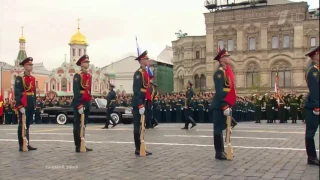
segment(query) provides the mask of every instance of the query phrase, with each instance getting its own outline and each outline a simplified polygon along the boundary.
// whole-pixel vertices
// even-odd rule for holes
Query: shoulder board
[[[80,72],[77,72],[77,74],[82,74],[82,71],[78,71]]]
[[[219,67],[219,71],[220,70],[224,71],[223,67]]]
[[[19,74],[19,75],[17,76],[24,77],[24,73],[23,72]]]
[[[140,68],[137,70],[142,73],[144,71],[142,70],[144,69]]]

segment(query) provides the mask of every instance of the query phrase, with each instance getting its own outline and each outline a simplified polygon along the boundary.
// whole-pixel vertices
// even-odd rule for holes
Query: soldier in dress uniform
[[[25,59],[18,65],[20,65],[24,67],[24,73],[16,77],[14,89],[14,92],[16,104],[17,109],[19,109],[19,118],[18,133],[19,151],[22,151],[23,140],[22,137],[22,128],[26,128],[26,136],[28,143],[28,149],[31,150],[37,150],[37,148],[35,148],[30,145],[30,141],[29,132],[30,125],[33,121],[33,117],[34,111],[36,104],[36,94],[35,77],[31,76],[31,72],[33,68],[33,57],[29,57]],[[26,127],[22,127],[22,116],[26,116]]]
[[[89,56],[87,55],[83,55],[76,63],[77,66],[81,66],[81,71],[75,74],[73,80],[73,93],[74,95],[72,103],[73,107],[74,116],[73,129],[73,133],[75,145],[75,152],[80,152],[80,147],[81,141],[80,134],[81,126],[80,128],[81,122],[81,115],[84,114],[85,118],[84,118],[85,123],[84,121],[85,127],[88,122],[88,117],[90,112],[91,92],[91,86],[92,78],[88,71],[90,61],[89,60]],[[86,151],[92,151],[92,149],[86,147]]]
[[[193,114],[192,109],[192,99],[194,95],[195,94],[193,89],[192,86],[193,85],[191,81],[189,80],[188,79],[187,88],[186,97],[184,111],[185,126],[182,128],[180,129],[189,129],[189,123],[193,124],[192,125],[190,128],[190,129],[196,126],[196,122],[193,120],[192,115]]]
[[[151,128],[153,128],[157,126],[158,124],[156,113],[157,104],[159,93],[156,89],[157,88],[157,84],[153,82],[150,82],[151,87],[150,88],[151,95],[152,101],[152,110],[151,108],[152,112],[151,123]]]
[[[41,98],[39,97],[37,97],[36,105],[35,116],[35,123],[37,124],[41,124],[42,122],[41,123],[41,118],[40,113],[41,115],[41,109],[43,108],[43,104]]]
[[[176,113],[176,120],[178,123],[182,122],[182,112],[184,104],[184,102],[179,93],[177,96],[177,100],[175,105]]]
[[[236,98],[233,79],[231,78],[232,74],[232,70],[229,64],[230,60],[228,52],[223,48],[214,59],[215,60],[219,61],[220,64],[218,70],[215,72],[213,77],[216,93],[211,103],[213,111],[214,125],[214,147],[216,152],[215,159],[225,160],[227,159],[224,150],[223,131],[226,127],[226,122],[227,116],[231,116],[231,109],[235,102]],[[226,97],[230,97],[229,95],[235,96],[232,98],[232,104]]]
[[[114,88],[115,86],[113,84],[109,83],[109,91],[107,97],[107,104],[106,109],[107,107],[106,117],[106,121],[105,126],[101,129],[108,129],[110,122],[111,121],[113,126],[112,127],[112,128],[116,126],[117,125],[115,121],[112,119],[111,114],[113,113],[116,106],[116,98],[117,98],[115,90],[114,92]]]
[[[289,101],[289,107],[288,107],[290,114],[292,122],[293,123],[297,123],[298,112],[299,104],[299,100],[297,96],[296,97],[296,93],[293,93]]]
[[[306,112],[306,120],[305,118],[306,123],[305,140],[306,149],[308,157],[308,161],[307,163],[311,165],[315,165],[319,166],[319,161],[317,157],[316,148],[314,140],[314,137],[319,125],[319,53],[320,51],[319,46],[307,54],[305,55],[311,58],[312,62],[308,67],[305,74],[305,77],[309,91],[309,93],[306,99],[304,107]]]
[[[11,103],[10,103],[8,98],[6,98],[5,101],[4,105],[3,108],[4,106],[5,116],[5,124],[11,124],[12,122],[12,118],[13,120],[12,115],[13,113]]]
[[[133,127],[134,135],[135,151],[135,155],[140,155],[140,126],[144,126],[146,124],[141,124],[141,115],[145,115],[145,104],[147,91],[149,91],[149,76],[146,69],[147,64],[149,59],[147,55],[147,51],[144,51],[139,57],[134,60],[138,60],[140,64],[140,68],[136,71],[135,72],[133,78],[133,93],[132,104],[133,112],[132,110],[133,116],[133,121],[134,129]],[[153,154],[152,153],[147,151],[146,152],[147,157],[148,156]]]

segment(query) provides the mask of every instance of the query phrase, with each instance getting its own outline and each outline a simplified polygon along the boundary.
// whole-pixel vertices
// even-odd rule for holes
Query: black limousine
[[[41,115],[42,121],[47,121],[52,122],[53,119],[56,123],[61,125],[66,124],[73,121],[73,110],[72,106],[64,106],[62,107],[51,107],[43,108],[41,112]],[[91,106],[89,118],[89,123],[105,123],[106,117],[106,108],[107,100],[100,98],[96,98],[91,104]],[[133,121],[132,108],[130,107],[124,107],[120,106],[115,108],[114,113],[111,114],[111,118],[117,123],[131,124]],[[110,124],[112,124],[111,121]]]

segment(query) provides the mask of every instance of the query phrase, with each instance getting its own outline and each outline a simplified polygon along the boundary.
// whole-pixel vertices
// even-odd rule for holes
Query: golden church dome
[[[25,37],[22,35],[21,36],[19,39],[20,44],[22,42],[24,42],[25,44],[26,41]]]
[[[72,36],[69,44],[76,44],[83,45],[87,45],[86,37],[80,32],[80,29],[78,29],[77,33]]]
[[[20,38],[19,39],[19,43],[25,43],[26,41],[26,40],[23,34],[23,29],[24,27],[22,25],[21,30],[22,28],[22,33]]]
[[[77,33],[76,33],[72,36],[69,44],[85,45],[89,45],[87,44],[86,37],[80,32],[79,21],[81,19],[78,19],[78,29]]]

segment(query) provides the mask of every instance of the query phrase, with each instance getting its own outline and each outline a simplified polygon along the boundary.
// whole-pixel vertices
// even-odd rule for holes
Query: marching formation
[[[160,122],[185,121],[185,126],[181,128],[185,130],[193,128],[197,125],[197,122],[214,122],[214,146],[216,154],[214,158],[222,160],[233,160],[233,154],[230,139],[231,128],[237,123],[234,121],[246,121],[254,119],[256,123],[261,123],[261,119],[267,119],[267,123],[274,123],[278,118],[281,123],[286,123],[288,119],[292,119],[292,123],[296,123],[298,119],[305,119],[306,127],[305,141],[308,158],[308,164],[319,165],[319,161],[317,157],[314,139],[315,134],[319,125],[319,46],[306,55],[310,57],[312,62],[306,70],[305,77],[309,90],[309,95],[298,95],[294,92],[287,94],[280,94],[268,93],[263,95],[255,94],[251,97],[237,97],[234,81],[234,75],[230,65],[230,56],[225,49],[219,50],[218,55],[213,59],[218,61],[220,65],[213,76],[215,89],[215,94],[211,93],[204,93],[196,94],[192,87],[192,82],[188,80],[186,93],[160,95],[157,89],[157,85],[151,81],[153,77],[149,67],[149,59],[146,50],[135,59],[139,62],[140,68],[133,74],[133,93],[132,97],[119,98],[113,89],[115,86],[110,83],[109,92],[107,97],[107,114],[106,123],[103,129],[109,129],[109,120],[111,120],[113,127],[117,125],[110,116],[117,105],[132,106],[133,110],[133,137],[135,146],[134,154],[140,156],[148,156],[153,154],[145,149],[144,132],[145,128],[153,128]],[[6,101],[5,108],[11,108],[14,112],[16,118],[13,123],[18,119],[18,133],[19,151],[38,150],[30,145],[29,129],[32,122],[34,113],[39,113],[39,106],[50,105],[48,100],[43,103],[40,99],[36,100],[35,78],[30,74],[33,66],[33,59],[29,56],[19,64],[24,67],[24,72],[16,78],[14,91],[15,99],[11,105]],[[90,103],[92,99],[91,92],[91,85],[92,77],[87,71],[90,63],[88,55],[84,55],[78,60],[76,64],[81,67],[81,71],[75,74],[73,78],[73,99],[63,98],[64,102],[72,105],[74,112],[73,132],[75,147],[75,152],[87,152],[93,150],[85,146],[85,129],[90,111]],[[224,149],[223,131],[226,130],[227,141],[227,153]]]

